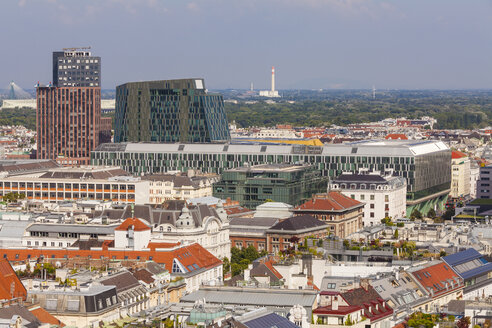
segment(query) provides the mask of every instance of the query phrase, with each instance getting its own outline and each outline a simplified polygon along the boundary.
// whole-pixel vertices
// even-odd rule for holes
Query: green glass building
[[[136,82],[131,82],[116,87],[115,127],[114,138],[115,142],[162,142],[169,143],[178,142],[201,143],[220,143],[230,141],[230,135],[222,97],[218,94],[210,94],[206,91],[203,79],[182,79],[178,80],[171,80]]]
[[[250,167],[246,166],[227,170],[223,172],[221,181],[214,184],[213,191],[213,196],[224,199],[229,198],[233,200],[239,201],[240,205],[253,209],[257,206],[269,200],[278,202],[282,202],[296,206],[302,203],[317,193],[326,192],[328,178],[322,176],[322,172],[313,166],[309,165],[273,164],[264,164]]]

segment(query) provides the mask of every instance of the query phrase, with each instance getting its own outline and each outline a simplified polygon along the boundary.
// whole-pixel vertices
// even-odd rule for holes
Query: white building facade
[[[455,199],[463,197],[469,197],[470,193],[471,186],[470,171],[470,161],[469,157],[465,154],[457,151],[452,151],[452,167],[451,184],[451,188],[450,197]]]
[[[391,170],[382,174],[378,171],[370,172],[361,170],[359,173],[344,173],[329,183],[330,190],[339,191],[347,196],[359,201],[365,203],[363,221],[363,226],[369,226],[381,223],[381,219],[388,217],[395,219],[404,217],[406,213],[406,196],[407,186],[404,178],[393,176]]]

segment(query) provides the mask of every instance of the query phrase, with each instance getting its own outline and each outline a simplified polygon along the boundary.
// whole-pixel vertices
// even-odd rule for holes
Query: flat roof
[[[206,299],[208,303],[234,304],[243,305],[270,306],[279,306],[290,307],[294,305],[299,304],[305,307],[312,307],[316,300],[317,293],[304,290],[288,290],[286,291],[270,289],[260,289],[256,288],[252,289],[242,288],[221,288],[219,289],[201,289],[190,294],[186,295],[181,298],[181,302],[194,302],[202,299]]]
[[[288,145],[270,145],[260,144],[256,145],[244,144],[220,144],[208,143],[204,144],[192,143],[135,143],[101,144],[93,152],[108,151],[135,153],[197,153],[220,154],[254,154],[277,155],[321,155],[328,156],[332,155],[337,156],[343,155],[350,156],[372,156],[376,155],[385,156],[416,156],[435,152],[446,151],[450,151],[449,147],[441,141],[429,140],[366,140],[341,144],[330,144],[322,146]]]
[[[73,224],[43,224],[35,223],[30,226],[25,230],[29,231],[50,232],[61,232],[74,233],[91,234],[95,233],[100,234],[114,234],[115,228],[119,226],[119,224],[113,225],[95,225]]]

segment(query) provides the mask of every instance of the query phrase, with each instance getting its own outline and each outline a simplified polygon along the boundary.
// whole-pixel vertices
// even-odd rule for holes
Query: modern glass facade
[[[240,205],[253,209],[262,204],[268,200],[290,204],[296,206],[308,199],[314,194],[326,191],[328,179],[321,176],[321,171],[309,165],[295,165],[281,164],[273,165],[268,164],[251,167],[243,167],[224,171],[220,182],[214,184],[213,191],[214,196],[224,199],[229,198],[240,202]]]
[[[411,205],[415,201],[437,194],[445,194],[449,192],[451,177],[451,150],[440,141],[368,141],[362,142],[336,145],[316,146],[292,145],[257,145],[235,144],[151,144],[147,143],[131,144],[102,144],[91,155],[92,165],[117,165],[134,174],[149,173],[162,173],[173,170],[199,169],[203,171],[222,174],[225,170],[242,166],[246,163],[250,165],[287,163],[288,164],[303,163],[312,164],[320,170],[323,176],[336,177],[343,172],[357,172],[362,168],[383,171],[391,168],[396,175],[407,178],[407,203]]]
[[[116,92],[115,127],[115,133],[114,138],[115,142],[190,142],[194,143],[205,142],[223,142],[231,140],[225,114],[222,95],[206,93],[203,79],[185,79],[178,80],[139,82],[126,83],[117,87]]]

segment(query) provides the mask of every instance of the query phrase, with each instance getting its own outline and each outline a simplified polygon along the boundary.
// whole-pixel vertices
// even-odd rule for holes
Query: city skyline
[[[172,3],[156,1],[114,0],[86,2],[46,0],[20,1],[0,3],[0,23],[5,31],[14,30],[5,34],[4,42],[12,50],[3,53],[0,68],[0,87],[5,88],[11,80],[29,90],[38,80],[47,83],[51,80],[49,59],[52,52],[65,47],[89,46],[105,60],[102,88],[113,89],[119,84],[131,81],[201,77],[206,78],[210,89],[238,88],[247,89],[252,81],[256,90],[267,89],[270,83],[270,68],[273,64],[277,70],[277,89],[358,88],[370,89],[374,85],[379,89],[492,89],[492,76],[483,72],[492,71],[491,52],[492,4],[486,1],[467,3],[452,1],[417,2],[353,0],[264,1],[234,2],[212,1],[191,1]]]

